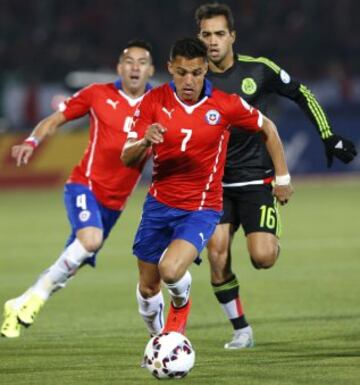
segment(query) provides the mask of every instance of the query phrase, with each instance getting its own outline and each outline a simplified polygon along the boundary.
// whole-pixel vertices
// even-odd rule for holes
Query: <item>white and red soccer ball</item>
[[[144,354],[144,365],[150,372],[154,376],[159,379],[172,378],[176,379],[185,377],[190,372],[194,365],[195,361],[195,352],[189,340],[182,334],[174,332],[162,334],[152,337],[146,346]]]

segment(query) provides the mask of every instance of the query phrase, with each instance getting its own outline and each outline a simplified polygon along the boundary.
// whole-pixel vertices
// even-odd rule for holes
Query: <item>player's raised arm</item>
[[[263,116],[263,121],[262,125],[261,130],[266,146],[271,158],[275,169],[275,179],[274,194],[278,200],[282,204],[286,204],[290,198],[293,192],[293,189],[291,183],[291,178],[288,169],[287,165],[283,146],[275,125],[271,120]]]
[[[12,157],[16,159],[17,166],[21,166],[23,164],[27,164],[33,153],[35,149],[46,136],[54,134],[59,127],[67,121],[63,113],[59,111],[57,111],[39,122],[31,134],[22,144],[13,146],[11,152]]]
[[[143,160],[147,153],[149,148],[154,144],[161,144],[164,140],[164,134],[166,130],[160,123],[155,123],[150,125],[147,129],[143,138],[136,141],[136,133],[132,131],[130,133],[127,141],[124,146],[122,151],[121,158],[122,162],[127,166],[132,166],[136,165]]]

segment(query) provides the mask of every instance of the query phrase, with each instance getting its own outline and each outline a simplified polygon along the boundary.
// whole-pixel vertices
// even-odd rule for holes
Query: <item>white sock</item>
[[[250,325],[247,326],[243,328],[234,330],[235,334],[240,334],[245,333],[252,334],[252,329]]]
[[[40,275],[38,279],[30,289],[32,293],[37,295],[42,299],[46,301],[53,292],[61,288],[65,287],[68,281],[76,272],[86,258],[90,257],[95,253],[90,253],[85,249],[77,238],[63,251],[63,252],[54,264]]]
[[[192,279],[191,275],[189,271],[186,271],[186,272],[182,278],[178,281],[174,283],[164,283],[167,287],[171,297],[174,307],[180,307],[184,306],[188,302],[189,298]]]
[[[22,306],[27,300],[29,297],[31,293],[31,288],[27,290],[23,293],[23,294],[15,298],[14,299],[13,306],[15,310],[19,310]]]
[[[148,298],[144,298],[141,294],[139,289],[139,285],[137,285],[136,294],[138,305],[138,310],[145,323],[148,330],[151,335],[159,334],[162,330],[164,325],[164,300],[163,295],[161,291],[153,297]]]

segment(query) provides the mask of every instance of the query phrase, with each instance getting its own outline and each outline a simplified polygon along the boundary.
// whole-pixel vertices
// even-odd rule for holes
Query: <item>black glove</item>
[[[339,135],[334,134],[330,137],[323,140],[325,147],[326,154],[327,160],[327,167],[330,168],[333,162],[333,157],[337,158],[346,164],[352,161],[357,154],[357,152],[354,143],[350,141]]]

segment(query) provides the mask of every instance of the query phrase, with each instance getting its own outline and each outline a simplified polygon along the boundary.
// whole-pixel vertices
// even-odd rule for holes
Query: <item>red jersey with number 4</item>
[[[152,183],[149,193],[162,203],[179,209],[192,210],[212,209],[217,210],[222,210],[222,179],[230,125],[254,132],[260,131],[263,121],[261,113],[257,110],[251,107],[239,96],[227,94],[217,89],[213,89],[211,83],[206,79],[203,98],[194,105],[185,104],[176,95],[173,83],[163,85],[149,92],[144,98],[135,114],[134,125],[129,133],[128,138],[142,138],[148,126],[153,123],[159,123],[166,128],[163,143],[152,146],[154,165]]]
[[[88,186],[101,204],[110,209],[119,210],[123,209],[127,199],[133,190],[140,176],[144,162],[140,166],[133,168],[126,167],[120,159],[121,152],[132,123],[132,117],[139,103],[142,98],[132,99],[121,90],[121,81],[113,83],[103,84],[93,84],[77,93],[60,105],[60,110],[69,121],[88,114],[90,118],[90,136],[88,145],[80,162],[72,171],[67,183],[78,183]]]

